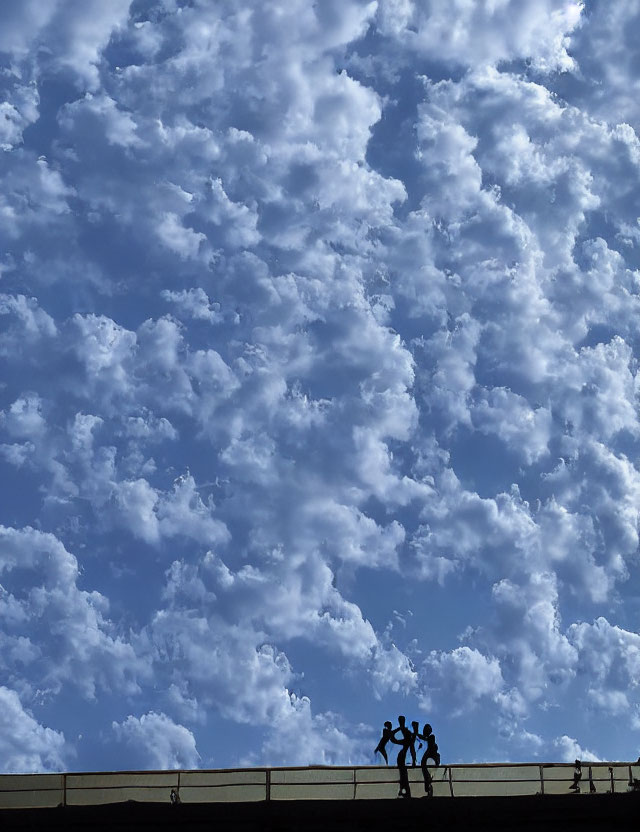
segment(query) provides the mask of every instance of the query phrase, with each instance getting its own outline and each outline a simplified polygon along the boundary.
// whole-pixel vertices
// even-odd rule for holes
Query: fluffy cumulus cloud
[[[6,766],[12,770],[370,762],[381,723],[402,713],[432,722],[445,760],[637,758],[640,703],[635,585],[638,571],[640,274],[637,192],[640,175],[636,58],[640,21],[636,2],[341,0],[311,4],[303,0],[130,0],[67,2],[24,1],[0,9],[0,467],[5,490],[0,511],[0,649]]]
[[[574,61],[567,51],[570,35],[579,23],[583,4],[574,0],[491,0],[477,4],[470,0],[454,0],[450,5],[438,0],[422,4],[416,0],[381,0],[378,11],[380,32],[399,39],[405,48],[409,47],[424,55],[437,54],[440,61],[461,65],[491,64],[514,59],[527,59],[545,70],[574,68]]]
[[[310,700],[306,697],[298,698],[292,693],[288,704],[289,708],[285,718],[277,719],[270,730],[263,747],[262,754],[268,765],[305,765],[310,758],[322,765],[341,765],[358,764],[370,751],[371,742],[376,740],[368,727],[363,725],[344,725],[344,719],[338,714],[329,712],[312,715]],[[244,762],[253,762],[251,758]]]
[[[0,743],[2,755],[2,772],[7,773],[25,772],[34,773],[39,772],[60,771],[69,765],[69,749],[62,733],[43,726],[29,712],[24,709],[17,693],[3,685],[0,689],[2,736]]]
[[[124,747],[124,751],[136,768],[167,769],[189,769],[198,768],[200,759],[192,732],[182,725],[176,723],[163,713],[156,713],[152,711],[137,718],[130,715],[121,723],[113,722],[112,727],[116,742]]]
[[[580,746],[576,740],[566,735],[562,735],[554,740],[554,746],[558,753],[562,762],[570,762],[576,759],[591,762],[601,759],[593,752]]]
[[[100,592],[79,589],[79,567],[76,559],[53,534],[40,532],[30,527],[18,530],[0,526],[0,573],[3,582],[0,594],[0,614],[4,623],[0,644],[0,658],[7,676],[30,692],[36,684],[50,695],[58,694],[63,686],[71,684],[86,698],[95,699],[98,692],[111,689],[132,693],[138,690],[138,675],[148,676],[144,661],[108,618],[109,602]]]

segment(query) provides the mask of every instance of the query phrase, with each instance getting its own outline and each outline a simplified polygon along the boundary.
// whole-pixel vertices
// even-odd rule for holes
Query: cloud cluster
[[[69,760],[69,749],[62,734],[38,723],[30,713],[24,709],[17,693],[2,685],[0,692],[2,731],[0,746],[2,753],[2,772],[7,773],[25,772],[29,773],[57,771],[65,768]]]
[[[3,668],[20,709],[32,752],[11,765],[39,768],[68,764],[61,733],[42,728],[37,709],[68,697],[97,702],[103,733],[140,767],[190,767],[206,761],[341,762],[366,760],[384,708],[426,711],[454,758],[574,755],[580,744],[612,757],[630,753],[605,720],[640,725],[632,608],[638,544],[638,229],[635,199],[640,163],[631,51],[618,59],[617,33],[638,23],[634,3],[496,2],[385,0],[218,2],[171,0],[41,3],[8,6],[0,33],[1,283],[0,465],[14,488],[3,509],[0,562]],[[472,750],[463,722],[470,713],[484,725]],[[60,717],[65,737],[83,733],[70,710]],[[230,724],[244,739],[224,747]],[[606,722],[593,738],[592,712]],[[100,753],[80,749],[99,768]]]
[[[127,694],[139,691],[138,677],[149,676],[144,660],[136,654],[130,643],[118,633],[107,617],[109,602],[100,592],[80,590],[78,562],[55,536],[29,527],[19,530],[0,526],[0,576],[11,589],[1,586],[0,613],[3,624],[0,654],[5,673],[12,682],[33,693],[35,684],[50,695],[58,693],[64,684],[73,684],[84,697],[95,698],[98,691],[115,690]]]
[[[135,768],[144,769],[193,769],[199,767],[200,758],[196,748],[195,739],[191,731],[181,725],[177,724],[163,713],[150,712],[138,718],[130,715],[121,723],[113,722],[112,726],[116,741],[124,747],[124,752]]]
[[[379,31],[424,56],[437,55],[440,61],[466,66],[493,64],[518,59],[527,59],[544,71],[573,69],[574,61],[568,52],[571,34],[579,23],[583,4],[575,0],[551,0],[518,2],[514,0],[503,0],[478,4],[468,0],[456,0],[452,3],[436,0],[423,4],[415,0],[381,0],[378,10]]]

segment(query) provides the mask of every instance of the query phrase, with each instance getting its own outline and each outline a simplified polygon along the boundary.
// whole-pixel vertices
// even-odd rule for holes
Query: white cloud
[[[504,682],[499,661],[494,657],[485,656],[475,649],[463,646],[449,652],[439,651],[431,651],[424,663],[422,670],[423,683],[420,694],[421,706],[423,710],[430,711],[439,706],[451,709],[454,715],[460,716],[470,710],[483,698],[495,699],[503,689]]]
[[[127,755],[138,768],[145,769],[199,769],[200,757],[197,750],[195,738],[191,731],[182,725],[176,723],[165,714],[151,711],[138,718],[131,715],[120,723],[113,721],[112,726],[117,742],[125,746]]]
[[[598,762],[601,758],[593,752],[581,746],[576,739],[566,735],[562,735],[554,740],[554,747],[560,755],[563,762],[572,762],[576,759],[586,762]]]
[[[636,686],[637,675],[640,670],[640,636],[636,633],[611,624],[603,616],[591,623],[583,622],[572,624],[568,631],[568,636],[579,651],[580,658],[579,667],[581,673],[590,677],[594,686],[589,696],[596,696],[595,702],[603,706],[616,704],[616,711],[620,707],[621,701],[617,693],[621,691],[631,692]]]
[[[83,82],[90,88],[94,88],[98,83],[99,77],[98,66],[102,59],[102,51],[108,44],[114,30],[126,23],[130,6],[132,0],[115,0],[107,5],[97,0],[88,0],[83,2],[73,0],[64,3],[56,2],[57,8],[52,16],[47,8],[51,3],[37,2],[38,25],[46,20],[46,27],[40,30],[38,38],[43,46],[50,51],[54,65],[70,69],[77,77],[79,82]],[[32,36],[34,28],[27,32]]]
[[[576,59],[579,79],[584,82],[578,87],[577,95],[580,105],[597,117],[615,124],[624,123],[638,127],[638,108],[637,97],[638,81],[635,69],[637,58],[637,46],[634,38],[629,36],[637,24],[638,7],[635,0],[623,0],[615,4],[598,3],[589,8],[585,24],[574,33],[572,51]]]
[[[28,438],[35,438],[43,433],[46,423],[41,413],[42,403],[38,394],[26,394],[17,400],[5,411],[0,416],[2,425],[11,437],[23,439]]]
[[[64,687],[76,687],[83,696],[93,699],[104,690],[120,691],[132,694],[139,690],[138,680],[148,676],[148,667],[145,660],[136,655],[130,643],[115,632],[115,627],[107,617],[109,602],[100,592],[83,590],[78,587],[79,573],[77,560],[54,535],[40,532],[30,527],[19,529],[0,527],[0,572],[4,580],[2,609],[5,627],[0,649],[5,672],[29,685],[31,674],[35,674],[34,683],[48,695],[57,693]]]
[[[47,312],[40,308],[35,298],[27,298],[24,294],[12,295],[1,294],[0,299],[0,314],[11,316],[17,320],[13,328],[5,332],[0,349],[8,351],[20,349],[20,342],[25,338],[32,342],[40,338],[53,337],[58,333],[54,320]]]
[[[530,58],[543,70],[568,70],[574,65],[567,51],[570,34],[580,21],[582,3],[575,0],[551,0],[519,2],[515,0],[494,0],[480,5],[468,0],[455,0],[451,3],[437,0],[426,5],[412,0],[381,0],[378,13],[381,31],[398,39],[404,48],[412,49],[423,55],[438,54],[438,59],[464,65],[492,63],[520,58]]]
[[[261,750],[262,759],[268,765],[350,765],[367,762],[375,742],[363,726],[352,727],[344,725],[344,720],[336,713],[329,712],[313,715],[309,698],[290,694],[290,709],[279,717],[271,728]]]
[[[213,324],[221,320],[222,316],[216,307],[216,304],[212,304],[209,298],[202,288],[198,287],[187,290],[183,290],[178,292],[167,290],[162,291],[163,298],[167,301],[174,304],[181,313],[197,320],[203,320],[208,321]]]
[[[160,500],[157,507],[158,527],[160,533],[169,537],[184,535],[208,545],[218,542],[223,543],[229,541],[229,534],[223,522],[216,519],[212,516],[215,507],[210,499],[206,505],[196,490],[196,483],[192,476],[182,476],[175,481],[172,493],[165,496]]]
[[[56,4],[39,0],[27,0],[23,3],[13,3],[7,6],[3,14],[4,24],[0,42],[2,51],[9,52],[14,51],[19,54],[27,51],[34,36],[51,20],[56,10]]]
[[[532,409],[524,398],[504,388],[494,388],[473,408],[472,417],[475,428],[486,433],[494,433],[515,453],[522,456],[527,464],[532,463],[548,452],[548,444],[551,436],[552,418],[550,410],[543,408]]]
[[[9,151],[22,143],[24,129],[37,120],[39,99],[36,86],[32,83],[28,84],[20,83],[21,79],[20,74],[14,71],[14,82],[6,100],[0,104],[0,150]]]
[[[1,726],[0,751],[2,755],[2,772],[7,773],[32,773],[64,770],[68,764],[69,748],[62,733],[43,726],[23,707],[19,697],[14,690],[0,686],[0,722]]]
[[[14,484],[5,509],[6,585],[0,606],[7,625],[0,651],[15,689],[32,696],[43,683],[66,696],[94,696],[106,725],[115,719],[105,696],[137,696],[135,716],[117,723],[122,753],[133,755],[135,736],[147,737],[142,766],[195,757],[194,737],[172,720],[248,723],[257,726],[265,758],[284,759],[285,744],[268,726],[306,737],[300,760],[360,759],[363,722],[395,696],[439,705],[442,722],[469,703],[488,731],[483,748],[536,748],[558,732],[549,714],[560,708],[569,734],[584,737],[583,713],[619,720],[636,713],[635,644],[627,613],[638,547],[637,403],[638,235],[636,195],[639,163],[632,47],[618,37],[636,18],[633,3],[584,10],[570,0],[417,3],[412,0],[289,2],[55,2],[26,1],[7,10],[0,40],[11,54],[0,76],[7,99],[0,117],[3,314],[0,458]],[[393,645],[383,629],[392,609],[416,610]],[[336,666],[360,695],[357,706],[331,688]],[[131,587],[144,575],[148,591],[134,599]],[[159,747],[162,726],[174,740]],[[59,638],[51,649],[44,627]]]
[[[408,694],[417,690],[418,674],[410,659],[393,644],[375,650],[372,672],[373,692],[376,697],[381,698],[390,693],[399,694]]]
[[[24,151],[12,155],[3,178],[5,186],[0,202],[0,215],[3,219],[2,238],[11,246],[10,251],[23,234],[31,234],[42,235],[42,239],[47,241],[61,233],[61,228],[69,229],[70,199],[74,194],[74,190],[66,184],[60,172],[43,157],[36,158],[33,153]]]
[[[506,579],[493,586],[493,599],[498,619],[496,636],[500,644],[496,651],[513,667],[519,689],[526,700],[533,701],[543,696],[551,685],[563,689],[575,676],[578,656],[575,648],[561,630],[558,609],[558,598],[553,573],[532,574],[527,586],[518,586]]]
[[[137,125],[131,114],[119,109],[117,103],[105,93],[94,95],[88,91],[83,98],[79,99],[66,107],[60,121],[62,128],[87,131],[98,130],[102,133],[108,144],[124,149],[141,147],[144,143],[137,134]]]
[[[187,609],[167,609],[157,613],[146,635],[155,654],[154,668],[157,678],[164,678],[175,684],[188,679],[188,693],[197,699],[198,707],[205,712],[212,707],[225,718],[244,723],[263,724],[271,722],[288,709],[287,685],[292,677],[292,670],[286,655],[267,643],[260,643],[260,634],[254,632],[247,626],[226,623],[216,616],[205,617]]]

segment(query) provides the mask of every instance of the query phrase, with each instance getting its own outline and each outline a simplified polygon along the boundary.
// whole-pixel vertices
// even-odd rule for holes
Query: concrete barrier
[[[267,773],[265,769],[257,769],[247,770],[237,769],[218,771],[194,771],[181,773],[179,795],[182,803],[233,802],[240,801],[247,802],[266,800]]]
[[[0,808],[34,808],[55,807],[64,803],[64,774],[33,774],[31,775],[0,775]]]
[[[129,801],[170,804],[171,791],[175,791],[182,803],[213,803],[306,800],[359,800],[396,798],[398,790],[398,771],[394,766],[314,767],[142,772],[116,772],[20,775],[0,775],[0,808],[24,808],[101,805]],[[571,794],[574,768],[572,764],[529,764],[458,765],[430,767],[434,798],[545,795]],[[640,766],[630,763],[584,763],[578,794],[628,792],[634,780],[640,780]],[[425,796],[422,769],[409,767],[408,774],[413,797]]]
[[[169,772],[151,772],[66,774],[66,805],[96,805],[133,800],[139,802],[169,802],[171,789],[178,789],[178,771]]]

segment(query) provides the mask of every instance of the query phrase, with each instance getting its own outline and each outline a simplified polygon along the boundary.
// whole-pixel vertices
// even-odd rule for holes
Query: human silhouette
[[[409,748],[409,752],[411,756],[412,762],[412,767],[416,767],[416,751],[415,744],[420,735],[419,732],[419,723],[416,721],[412,721],[412,735],[411,744]],[[421,742],[418,746],[421,747]]]
[[[397,757],[397,765],[399,772],[399,788],[398,797],[409,798],[411,797],[406,761],[406,755],[412,743],[412,734],[405,724],[405,717],[401,715],[398,718],[399,727],[392,732],[391,741],[396,744],[402,745]],[[402,739],[395,739],[399,732]]]
[[[438,751],[438,746],[430,724],[425,724],[422,735],[418,734],[418,737],[426,742],[426,748],[421,760],[421,766],[424,782],[424,788],[430,797],[433,796],[432,778],[428,770],[427,760],[432,758],[437,768],[440,764],[440,755]]]
[[[571,790],[578,792],[580,791],[579,783],[582,777],[582,765],[580,760],[576,759],[575,762],[573,781],[569,788]]]
[[[422,760],[433,759],[436,767],[440,766],[440,755],[438,751],[438,746],[430,724],[425,724],[424,726],[422,735],[418,735],[420,739],[424,740],[426,744],[426,748]]]
[[[379,752],[385,760],[385,764],[388,765],[388,758],[386,748],[387,743],[391,740],[392,734],[392,723],[389,721],[385,721],[381,739],[380,740],[374,751],[374,755]]]

